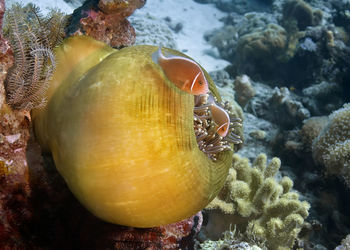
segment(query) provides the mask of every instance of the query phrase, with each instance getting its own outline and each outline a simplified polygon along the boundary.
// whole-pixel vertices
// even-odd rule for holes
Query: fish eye
[[[202,85],[203,84],[202,81],[199,81],[199,85]]]

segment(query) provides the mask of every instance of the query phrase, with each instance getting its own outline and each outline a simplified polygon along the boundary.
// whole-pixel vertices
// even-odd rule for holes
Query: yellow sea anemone
[[[232,151],[227,150],[228,142],[224,151],[216,151],[214,160],[199,148],[194,128],[194,97],[178,88],[167,79],[159,66],[152,61],[151,54],[158,49],[153,46],[137,46],[116,50],[90,38],[82,36],[67,39],[56,51],[57,66],[47,96],[48,101],[45,109],[32,111],[35,134],[43,149],[51,152],[56,166],[72,192],[85,207],[99,218],[112,223],[137,227],[152,227],[176,222],[191,216],[206,206],[218,193],[225,181],[232,158]],[[205,72],[211,86],[212,94],[217,94],[209,75]]]

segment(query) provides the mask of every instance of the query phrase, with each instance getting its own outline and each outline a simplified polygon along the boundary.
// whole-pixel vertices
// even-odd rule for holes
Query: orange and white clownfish
[[[160,66],[169,80],[175,84],[180,89],[194,95],[206,94],[208,91],[208,83],[204,74],[201,68],[197,63],[192,60],[188,58],[171,54],[167,54],[167,57],[163,54],[160,46],[157,51],[152,54],[152,60]]]
[[[215,127],[216,133],[222,137],[224,137],[228,134],[230,125],[230,118],[227,112],[223,108],[216,104],[215,100],[214,100],[213,96],[209,95],[208,100],[209,107],[211,112],[212,118],[215,124]]]

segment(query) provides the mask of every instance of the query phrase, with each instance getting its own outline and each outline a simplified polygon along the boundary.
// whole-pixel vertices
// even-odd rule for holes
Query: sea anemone
[[[152,46],[136,46],[115,50],[103,43],[85,36],[68,38],[55,52],[58,64],[47,92],[47,105],[42,109],[32,111],[35,134],[44,151],[51,152],[57,169],[63,177],[71,191],[86,208],[98,217],[106,221],[117,224],[136,227],[154,227],[179,221],[189,217],[201,210],[217,195],[224,183],[231,165],[233,152],[229,148],[229,140],[239,142],[239,138],[232,134],[222,138],[212,134],[210,112],[204,122],[202,118],[203,127],[194,125],[194,119],[207,112],[204,103],[194,101],[194,96],[175,86],[165,75],[162,69],[152,61],[151,55],[159,48]],[[211,93],[215,97],[215,86],[207,72],[203,71],[208,80]],[[164,48],[173,54],[186,56],[179,52]],[[234,125],[238,124],[238,119],[231,119]],[[201,132],[209,135],[200,136]]]
[[[240,118],[233,116],[232,108],[228,102],[218,104],[229,114],[230,118],[230,125],[229,132],[227,136],[223,137],[216,133],[215,129],[215,125],[213,121],[211,112],[209,106],[212,104],[208,102],[208,94],[205,95],[196,95],[194,103],[194,127],[196,138],[198,145],[199,149],[205,153],[209,158],[215,161],[219,152],[232,150],[231,144],[238,144],[242,143],[240,136],[235,133],[235,127],[242,126]],[[217,98],[214,98],[217,104]]]

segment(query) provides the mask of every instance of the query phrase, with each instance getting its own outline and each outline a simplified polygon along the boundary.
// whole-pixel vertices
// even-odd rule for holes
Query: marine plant
[[[85,36],[78,36],[67,39],[55,52],[56,59],[60,62],[57,66],[46,95],[48,102],[44,108],[32,110],[32,115],[36,137],[44,150],[51,152],[57,169],[63,177],[71,191],[86,208],[98,217],[113,223],[137,227],[152,227],[179,221],[194,214],[203,208],[217,195],[224,183],[232,160],[232,142],[240,142],[239,138],[231,133],[225,143],[222,137],[214,137],[215,143],[208,137],[198,137],[195,132],[194,117],[195,98],[190,94],[178,88],[167,78],[159,65],[153,62],[151,56],[158,48],[153,46],[135,46],[116,50],[103,43]],[[216,96],[217,102],[221,101],[214,84],[203,68],[212,95]],[[209,155],[199,148],[197,141],[203,141],[207,143],[206,149],[212,147]],[[178,51],[162,48],[168,53],[185,56]],[[233,122],[238,125],[240,120],[236,118]],[[205,113],[207,107],[199,108]],[[206,136],[212,136],[209,130]]]
[[[284,177],[278,181],[275,178],[281,163],[278,158],[273,158],[268,165],[266,154],[260,154],[251,166],[247,158],[242,158],[236,154],[233,157],[233,165],[229,172],[229,176],[223,189],[218,196],[209,204],[208,209],[213,209],[218,208],[226,214],[213,215],[217,219],[220,217],[227,229],[230,224],[235,225],[240,232],[245,232],[247,238],[261,239],[269,249],[291,249],[305,219],[308,215],[309,204],[305,201],[300,201],[297,193],[290,190],[294,184],[290,178]],[[209,230],[211,226],[216,226],[208,224]]]
[[[52,10],[48,16],[43,17],[38,8],[31,4],[24,7],[18,4],[14,4],[6,13],[6,17],[4,29],[4,34],[9,40],[14,53],[15,62],[13,66],[9,71],[5,83],[7,101],[14,109],[29,110],[35,107],[42,107],[45,103],[45,93],[54,70],[56,63],[53,51],[54,47],[62,42],[64,35],[63,30],[66,20],[62,13]]]

